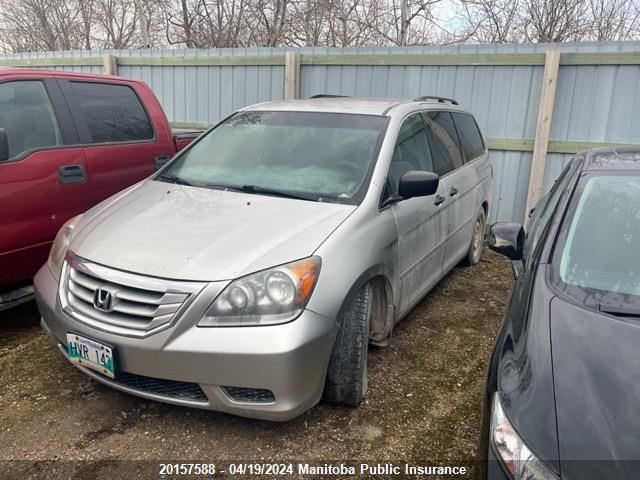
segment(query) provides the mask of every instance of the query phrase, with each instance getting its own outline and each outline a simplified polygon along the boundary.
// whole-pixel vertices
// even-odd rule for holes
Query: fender
[[[393,301],[393,292],[389,278],[392,276],[390,268],[382,264],[378,264],[371,267],[366,270],[355,280],[342,301],[336,320],[337,325],[343,316],[344,310],[349,306],[359,290],[367,283],[373,282],[374,294],[374,303],[372,306],[372,315],[370,331],[370,342],[378,346],[389,346],[392,330],[395,323],[395,309]]]

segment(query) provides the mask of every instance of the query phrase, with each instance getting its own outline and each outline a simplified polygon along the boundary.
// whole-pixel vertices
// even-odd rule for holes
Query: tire
[[[367,359],[373,291],[371,285],[367,284],[360,289],[341,314],[339,330],[328,365],[323,396],[324,400],[329,403],[346,406],[356,406],[360,404],[367,391]]]
[[[483,207],[481,208],[476,219],[472,237],[467,255],[462,259],[462,264],[468,266],[474,266],[480,261],[484,244],[484,238],[486,223],[486,215]]]

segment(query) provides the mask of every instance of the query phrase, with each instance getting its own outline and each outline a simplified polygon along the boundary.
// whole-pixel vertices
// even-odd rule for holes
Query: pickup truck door
[[[0,83],[0,128],[6,130],[9,147],[9,158],[0,163],[0,287],[28,280],[46,261],[51,244],[60,226],[70,218],[87,210],[90,206],[90,189],[87,177],[87,168],[83,150],[78,144],[78,137],[70,117],[69,111],[56,81],[39,77],[35,74],[5,79]]]
[[[393,204],[392,210],[396,219],[398,234],[398,261],[401,289],[401,296],[399,304],[399,316],[403,315],[411,308],[434,286],[441,276],[444,251],[445,229],[445,219],[441,213],[446,206],[446,184],[442,180],[435,195],[406,199]],[[397,191],[400,177],[409,171],[416,170],[434,171],[432,157],[424,124],[420,113],[415,113],[406,118],[400,127],[389,169],[389,181],[393,190]]]
[[[58,80],[70,105],[79,135],[84,147],[91,187],[91,198],[93,203],[97,203],[151,175],[154,171],[169,160],[175,152],[172,133],[157,101],[149,89],[138,83],[119,82],[115,80],[94,81]]]

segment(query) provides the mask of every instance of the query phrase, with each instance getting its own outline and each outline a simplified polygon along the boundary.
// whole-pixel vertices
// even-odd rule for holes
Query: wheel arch
[[[375,265],[362,272],[351,285],[341,304],[337,319],[343,318],[344,309],[348,307],[355,296],[364,285],[370,283],[374,290],[374,297],[372,307],[372,314],[370,328],[370,342],[379,346],[388,346],[391,334],[395,321],[394,294],[391,279],[391,270],[383,265]]]

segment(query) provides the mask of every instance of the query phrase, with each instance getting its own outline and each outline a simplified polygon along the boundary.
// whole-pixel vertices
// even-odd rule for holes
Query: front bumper
[[[84,367],[77,366],[81,371],[97,380],[114,388],[149,399],[186,406],[225,412],[242,416],[278,421],[284,421],[294,418],[313,406],[321,399],[326,369],[337,331],[337,327],[334,321],[307,310],[296,320],[286,324],[270,326],[200,328],[195,325],[213,299],[205,298],[194,301],[172,327],[144,338],[128,337],[102,331],[77,321],[62,310],[58,296],[58,283],[46,265],[35,276],[36,298],[41,315],[43,328],[66,356],[66,334],[71,332],[113,346],[119,374],[115,381]],[[224,387],[234,387],[273,392],[272,401],[239,401],[234,399]],[[175,394],[182,387],[188,389],[198,385],[203,396]]]

